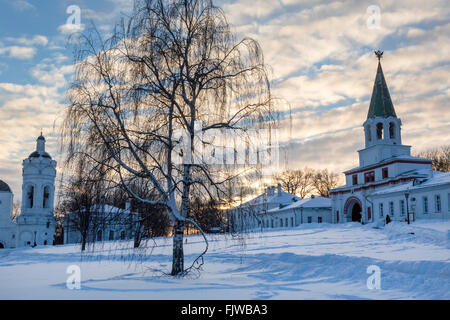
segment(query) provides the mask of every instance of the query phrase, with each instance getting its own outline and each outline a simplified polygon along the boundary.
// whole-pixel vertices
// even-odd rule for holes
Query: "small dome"
[[[8,184],[1,180],[0,181],[0,192],[11,192],[11,190]]]

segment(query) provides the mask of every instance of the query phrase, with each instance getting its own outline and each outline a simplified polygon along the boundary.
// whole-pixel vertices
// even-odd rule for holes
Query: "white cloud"
[[[78,25],[76,24],[63,24],[58,27],[58,31],[62,34],[65,35],[69,35],[75,33],[81,32],[85,29],[85,25],[83,24]]]
[[[22,37],[18,38],[14,38],[10,37],[6,38],[7,41],[16,43],[17,44],[28,46],[40,45],[41,46],[46,46],[49,42],[47,37],[42,35],[36,35],[31,38]]]
[[[29,59],[33,58],[36,52],[36,49],[32,47],[11,46],[10,46],[6,47],[0,48],[0,55],[6,55],[11,58],[22,59]]]
[[[13,8],[19,11],[24,11],[29,10],[36,9],[34,5],[33,6],[30,2],[23,0],[14,0],[10,3],[13,7]]]

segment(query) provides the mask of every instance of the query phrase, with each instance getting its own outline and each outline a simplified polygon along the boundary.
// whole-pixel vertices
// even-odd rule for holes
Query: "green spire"
[[[367,118],[381,117],[385,118],[390,117],[396,117],[396,115],[386,82],[383,73],[380,61],[381,56],[383,52],[375,52],[379,60],[377,72],[375,80],[368,114]]]

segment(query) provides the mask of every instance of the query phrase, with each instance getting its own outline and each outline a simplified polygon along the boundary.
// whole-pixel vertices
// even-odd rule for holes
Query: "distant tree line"
[[[276,177],[276,179],[281,185],[286,192],[297,195],[302,198],[305,198],[314,194],[324,197],[329,197],[329,191],[338,186],[340,182],[339,175],[326,169],[314,169],[306,167],[302,169],[292,170],[286,170]]]
[[[433,148],[428,149],[424,151],[417,153],[416,156],[425,158],[433,160],[432,166],[433,170],[444,172],[450,172],[450,145],[444,145],[444,146]]]

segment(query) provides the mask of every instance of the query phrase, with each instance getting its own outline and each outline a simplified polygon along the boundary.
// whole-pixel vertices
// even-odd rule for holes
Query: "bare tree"
[[[339,176],[337,173],[328,171],[328,169],[323,169],[321,170],[317,170],[314,175],[313,180],[313,184],[315,191],[317,191],[319,195],[325,197],[329,197],[329,191],[334,188],[336,188],[339,184]]]
[[[304,198],[311,194],[313,190],[314,170],[306,167],[304,169],[294,170],[287,170],[283,172],[276,178],[286,192],[296,195],[302,198]]]
[[[218,203],[213,200],[205,201],[198,197],[194,199],[189,211],[188,216],[197,222],[202,229],[206,232],[211,232],[216,229],[224,230],[226,227],[226,216],[224,212],[218,208]]]
[[[84,161],[83,158],[77,158],[78,160],[74,165],[75,169],[73,173],[61,186],[60,195],[61,199],[57,210],[65,213],[63,218],[66,225],[71,230],[65,230],[68,232],[73,229],[79,231],[81,238],[81,251],[85,251],[89,239],[95,242],[95,236],[97,229],[104,223],[103,219],[106,217],[98,215],[98,207],[104,200],[106,193],[104,174],[98,167],[90,167],[88,162]]]
[[[271,121],[271,102],[269,82],[261,50],[257,42],[247,38],[237,42],[229,29],[224,13],[209,0],[136,0],[134,12],[129,19],[118,24],[112,37],[104,41],[95,28],[88,31],[78,39],[75,80],[68,94],[71,103],[65,114],[62,144],[69,157],[83,157],[106,166],[111,170],[107,178],[121,184],[132,198],[146,204],[164,207],[173,223],[173,252],[172,275],[183,275],[191,269],[202,264],[204,254],[208,247],[207,239],[198,224],[187,216],[192,199],[191,188],[196,185],[211,197],[220,197],[224,182],[230,179],[225,172],[198,159],[196,140],[199,132],[204,133],[211,131],[238,131],[244,136],[247,129],[257,125],[261,128]],[[183,236],[186,222],[192,224],[204,235],[205,249],[188,269],[184,267]],[[157,192],[157,200],[143,198],[134,192],[127,182],[135,179],[148,181]],[[186,138],[181,145],[177,133],[181,130]]]
[[[430,159],[433,161],[432,166],[433,170],[444,172],[449,172],[450,170],[450,145],[445,145],[438,148],[434,148],[421,152],[419,152],[416,156],[425,158]]]

